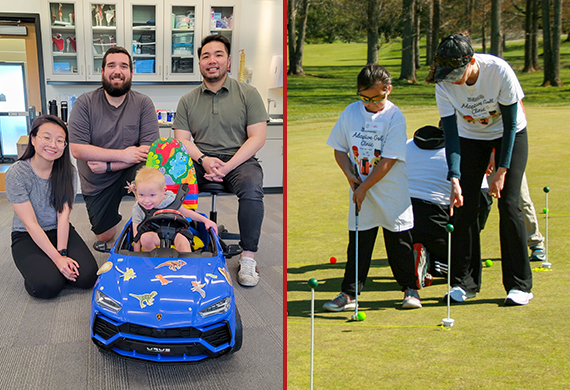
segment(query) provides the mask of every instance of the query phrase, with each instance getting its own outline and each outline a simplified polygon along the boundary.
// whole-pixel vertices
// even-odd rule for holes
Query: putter
[[[542,189],[545,193],[545,207],[544,211],[546,215],[545,220],[545,256],[546,260],[542,263],[542,268],[549,269],[551,269],[552,265],[549,261],[548,250],[548,216],[549,212],[548,203],[548,194],[550,190],[548,186],[547,186]]]
[[[448,267],[447,271],[448,281],[447,285],[448,289],[447,298],[447,317],[442,320],[444,328],[451,328],[454,323],[454,319],[450,318],[450,284],[451,276],[450,278],[451,272],[451,234],[455,227],[451,224],[447,224],[445,229],[448,233]]]
[[[359,253],[358,226],[359,212],[358,205],[355,201],[355,309],[354,314],[350,317],[354,321],[358,321],[358,286],[359,276],[358,259]],[[355,163],[354,167],[356,176],[359,178],[358,167]],[[355,184],[355,191],[358,187],[358,184]]]

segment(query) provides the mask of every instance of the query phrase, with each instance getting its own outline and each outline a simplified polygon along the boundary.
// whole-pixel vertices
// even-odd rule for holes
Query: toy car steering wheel
[[[188,229],[190,225],[189,221],[185,218],[183,214],[177,210],[164,209],[156,211],[153,215],[142,222],[137,229],[137,235],[133,238],[133,242],[139,242],[141,235],[147,232],[156,232],[161,240],[161,247],[170,248],[176,234],[184,231]]]

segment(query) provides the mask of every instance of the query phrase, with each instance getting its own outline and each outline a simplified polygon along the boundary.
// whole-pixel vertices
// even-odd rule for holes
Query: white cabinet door
[[[283,187],[283,126],[267,125],[267,135],[265,145],[256,154],[257,157],[263,169],[264,177],[263,188],[276,187]]]
[[[110,47],[117,46],[121,46],[125,47],[124,32],[124,19],[123,0],[108,0],[104,3],[94,1],[88,2],[88,9],[84,11],[86,71],[86,79],[89,81],[96,81],[101,79],[102,61],[104,54]]]
[[[125,39],[133,57],[133,81],[163,81],[163,65],[164,19],[163,14],[164,8],[162,0],[135,0],[125,2]]]
[[[165,71],[164,79],[167,81],[195,81],[200,80],[200,75],[198,64],[197,50],[200,44],[202,37],[202,15],[203,9],[201,0],[192,0],[188,1],[180,0],[165,0],[164,15],[164,24],[165,28],[164,41],[164,63]]]
[[[83,1],[43,1],[42,39],[44,43],[45,71],[47,81],[82,81],[86,80],[84,34]]]
[[[238,30],[239,26],[240,4],[239,0],[204,0],[203,25],[204,36],[215,34],[219,34],[224,36],[230,40],[231,44],[231,61],[229,73],[233,78],[237,78],[239,63],[239,48],[237,46],[239,42]]]

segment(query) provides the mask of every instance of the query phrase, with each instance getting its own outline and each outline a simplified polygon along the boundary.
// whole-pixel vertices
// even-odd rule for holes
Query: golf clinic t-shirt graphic
[[[413,216],[409,194],[405,163],[406,145],[407,140],[405,118],[399,109],[391,102],[387,101],[384,109],[377,113],[372,113],[365,110],[364,104],[357,102],[350,105],[344,110],[331,132],[327,144],[337,150],[347,153],[351,160],[352,165],[355,166],[362,181],[366,180],[383,158],[396,160],[396,162],[383,178],[372,186],[368,191],[362,204],[359,219],[359,227],[364,230],[380,226],[394,232],[413,228]],[[350,190],[349,229],[354,229],[355,223],[355,212],[352,200],[352,192]]]
[[[459,136],[463,138],[488,140],[503,137],[503,123],[499,104],[506,106],[519,102],[517,109],[517,132],[523,130],[527,123],[522,102],[524,94],[515,73],[508,63],[502,59],[491,55],[476,53],[474,57],[479,68],[479,75],[475,84],[471,85],[464,84],[458,85],[446,82],[436,83],[436,99],[440,115],[443,118],[456,114]]]

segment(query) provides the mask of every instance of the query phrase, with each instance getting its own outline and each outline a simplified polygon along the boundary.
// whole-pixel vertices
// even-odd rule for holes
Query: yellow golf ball
[[[488,258],[485,262],[485,264],[487,267],[491,267],[493,265],[493,261],[489,259]]]
[[[357,316],[357,320],[359,321],[363,321],[365,320],[367,316],[365,312],[358,312]]]

